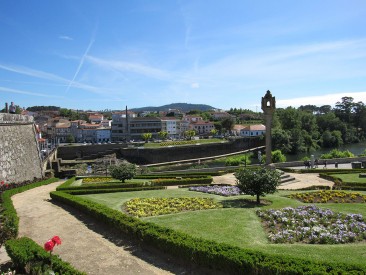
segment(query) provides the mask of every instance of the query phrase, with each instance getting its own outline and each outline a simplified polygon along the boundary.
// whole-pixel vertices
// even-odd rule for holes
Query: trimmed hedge
[[[55,178],[51,178],[46,180],[34,183],[29,184],[19,187],[15,188],[5,191],[1,194],[1,198],[3,210],[2,214],[1,221],[3,225],[3,231],[7,231],[7,236],[11,238],[16,238],[18,235],[19,223],[19,219],[11,199],[12,196],[19,193],[35,188],[40,186],[45,185],[58,181],[59,179]]]
[[[208,177],[195,178],[191,178],[173,179],[172,178],[166,179],[160,179],[152,180],[152,184],[154,185],[163,186],[181,185],[200,184],[211,184],[213,180],[212,177],[208,176]]]
[[[166,189],[166,187],[164,186],[153,186],[149,187],[145,187],[125,188],[117,188],[97,189],[76,189],[64,190],[62,191],[73,195],[84,195],[91,194],[106,193],[125,192],[143,191],[152,190],[157,190]]]
[[[152,246],[172,256],[179,258],[189,264],[192,263],[197,265],[211,268],[213,270],[221,270],[228,274],[365,274],[365,265],[350,265],[339,263],[332,263],[317,261],[313,261],[287,256],[280,256],[271,254],[242,248],[194,237],[187,234],[166,228],[131,217],[121,212],[91,201],[62,192],[51,192],[51,198],[58,201],[72,206],[88,214],[102,222],[115,228],[121,232],[135,238],[144,244]]]
[[[170,178],[174,177],[189,178],[198,178],[210,176],[212,175],[208,174],[198,174],[194,173],[190,174],[172,174],[166,173],[168,174],[164,174],[158,175],[160,174],[154,175],[138,175],[133,178],[136,179],[147,179]]]
[[[366,184],[364,184],[357,182],[344,182],[341,178],[331,175],[334,174],[340,174],[338,173],[322,173],[318,175],[321,176],[319,177],[335,182],[334,186],[332,187],[335,189],[346,190],[365,191],[366,191]],[[355,173],[354,170],[353,173]]]
[[[31,269],[31,274],[45,274],[45,268],[50,266],[50,254],[47,252],[40,246],[31,239],[25,237],[20,238],[8,240],[5,245],[7,253],[11,258],[13,263],[18,270],[25,271],[24,266],[29,265]],[[79,271],[73,267],[67,262],[62,261],[58,256],[52,254],[52,269],[56,274],[73,275],[82,275],[87,273]]]
[[[330,169],[329,168],[325,169],[306,169],[294,170],[295,172],[306,173],[324,173],[329,174],[336,173],[362,173],[366,171],[366,169],[342,169],[334,168]],[[282,170],[284,170],[283,168]]]

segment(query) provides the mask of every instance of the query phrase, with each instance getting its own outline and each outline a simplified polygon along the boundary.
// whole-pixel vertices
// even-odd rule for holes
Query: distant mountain
[[[134,112],[151,111],[155,111],[153,112],[160,111],[167,111],[170,109],[178,109],[182,111],[183,112],[188,112],[192,110],[208,111],[211,110],[218,109],[216,108],[208,105],[202,104],[179,103],[174,103],[170,104],[157,107],[152,107],[152,106],[137,108],[129,109]]]

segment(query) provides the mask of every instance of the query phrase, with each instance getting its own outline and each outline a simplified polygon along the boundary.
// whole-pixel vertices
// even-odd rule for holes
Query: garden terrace
[[[361,242],[356,244],[342,244],[342,256],[339,252],[339,245],[311,245],[303,243],[287,244],[270,244],[265,229],[256,213],[257,210],[280,209],[287,207],[295,208],[305,204],[299,201],[288,197],[292,192],[288,191],[282,191],[276,194],[266,196],[266,201],[272,203],[257,205],[246,202],[253,198],[245,195],[230,197],[191,191],[186,189],[148,190],[98,194],[77,196],[59,191],[51,193],[52,199],[71,205],[84,212],[88,213],[100,221],[107,224],[147,245],[151,245],[164,252],[188,262],[233,274],[321,274],[329,273],[333,274],[342,273],[364,274],[366,267],[363,254],[366,248],[366,242]],[[123,212],[123,205],[132,199],[139,198],[186,198],[184,197],[201,198],[210,198],[217,202],[222,203],[224,207],[215,209],[194,211],[187,211],[143,218],[134,218]],[[327,208],[335,212],[348,213],[366,216],[366,203],[347,204],[339,203],[337,204],[327,204]]]

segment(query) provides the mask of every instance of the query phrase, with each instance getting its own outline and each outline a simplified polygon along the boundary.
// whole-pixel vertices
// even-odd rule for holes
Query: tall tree
[[[337,102],[334,109],[335,113],[341,120],[346,122],[349,123],[351,122],[353,110],[355,106],[355,102],[354,104],[353,99],[354,101],[353,97],[342,97],[341,102]]]

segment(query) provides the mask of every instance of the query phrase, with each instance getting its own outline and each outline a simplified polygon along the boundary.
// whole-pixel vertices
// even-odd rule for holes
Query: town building
[[[251,125],[247,126],[244,128],[240,130],[240,136],[249,137],[256,136],[265,135],[266,129],[266,128],[264,125],[260,124],[258,125]]]

